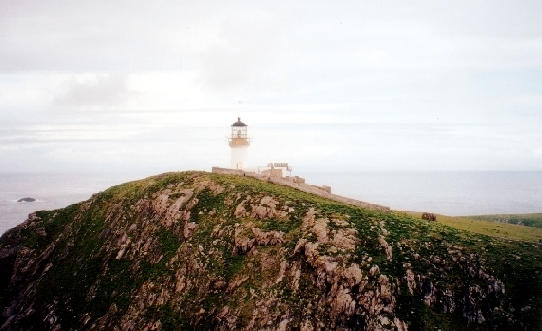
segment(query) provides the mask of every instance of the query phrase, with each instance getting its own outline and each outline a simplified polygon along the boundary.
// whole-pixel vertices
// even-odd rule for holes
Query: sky
[[[0,172],[156,172],[193,169],[209,170],[212,165],[229,165],[229,152],[226,139],[230,125],[240,116],[252,137],[248,165],[257,166],[273,161],[288,162],[298,171],[343,171],[542,170],[542,1],[532,1],[302,1],[16,1],[0,0]]]

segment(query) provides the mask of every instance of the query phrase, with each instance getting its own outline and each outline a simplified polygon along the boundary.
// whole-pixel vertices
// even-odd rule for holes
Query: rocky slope
[[[396,329],[519,329],[534,330],[540,327],[542,288],[541,244],[504,241],[460,231],[398,213],[367,210],[331,201],[286,187],[242,177],[194,172],[165,174],[113,187],[82,202],[59,210],[36,212],[20,225],[4,234],[0,240],[0,279],[1,329],[88,329],[163,330],[192,328],[217,329]]]

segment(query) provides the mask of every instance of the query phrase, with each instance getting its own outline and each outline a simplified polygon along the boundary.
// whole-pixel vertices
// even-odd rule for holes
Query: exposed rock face
[[[97,329],[152,330],[193,328],[204,329],[333,329],[402,330],[438,327],[453,329],[468,327],[534,329],[540,319],[540,307],[536,297],[542,288],[537,264],[521,255],[522,244],[493,241],[470,234],[461,237],[457,231],[389,212],[367,210],[330,201],[288,188],[247,178],[189,172],[166,174],[114,187],[79,204],[55,211],[31,213],[28,220],[5,234],[0,241],[0,302],[2,306],[1,329]],[[510,276],[510,270],[521,273],[521,283]],[[477,240],[483,240],[491,246],[478,246]],[[521,258],[508,261],[509,252]],[[511,269],[497,269],[506,262]]]

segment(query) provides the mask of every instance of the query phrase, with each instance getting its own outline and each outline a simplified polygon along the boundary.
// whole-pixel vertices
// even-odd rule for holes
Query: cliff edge
[[[112,187],[83,202],[58,210],[34,212],[25,222],[4,234],[0,240],[0,330],[76,329],[169,330],[192,328],[217,329],[396,329],[517,329],[534,330],[540,327],[542,300],[542,248],[540,244],[502,240],[458,230],[396,212],[366,209],[334,201],[289,187],[261,181],[253,178],[198,172],[181,172],[164,174]]]

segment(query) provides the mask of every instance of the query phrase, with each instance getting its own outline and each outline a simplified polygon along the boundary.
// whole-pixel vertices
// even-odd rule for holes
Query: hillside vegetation
[[[529,227],[534,227],[542,229],[542,213],[530,213],[528,214],[507,214],[485,215],[481,215],[467,216],[463,218],[466,218],[476,220],[481,220],[504,223],[522,225]]]
[[[458,229],[499,238],[514,240],[537,242],[542,241],[542,228],[498,221],[498,215],[468,216],[451,216],[436,214],[436,222]],[[407,211],[406,214],[421,218],[422,212],[413,212]],[[526,215],[541,215],[539,214],[517,214],[518,219],[527,219]],[[537,217],[533,216],[531,219],[536,223]]]
[[[397,330],[518,329],[532,330],[539,328],[542,303],[542,247],[538,242],[515,241],[460,230],[437,222],[430,223],[404,213],[373,211],[339,203],[286,187],[251,178],[195,172],[165,174],[116,186],[92,196],[89,200],[57,210],[37,212],[19,226],[5,233],[0,240],[0,301],[3,311],[0,323],[3,329],[114,329],[129,330],[228,329],[393,329]]]

